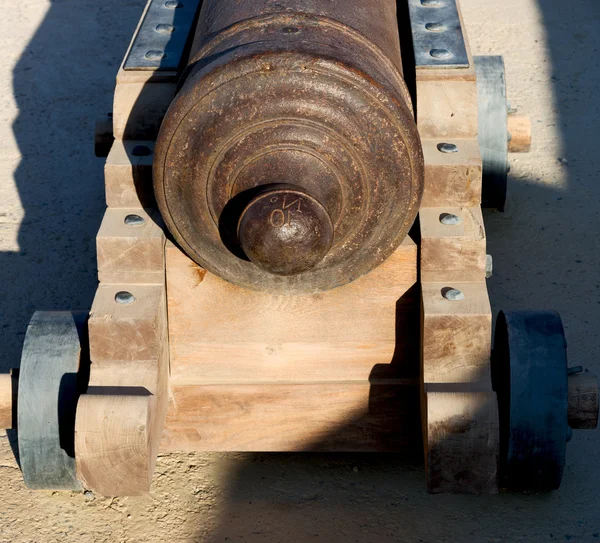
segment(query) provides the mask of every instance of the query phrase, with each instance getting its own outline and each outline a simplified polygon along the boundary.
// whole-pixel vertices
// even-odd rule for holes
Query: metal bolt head
[[[447,154],[456,153],[459,151],[458,146],[452,143],[441,143],[437,145],[437,149],[441,152]]]
[[[445,49],[439,49],[435,48],[430,50],[430,56],[435,59],[440,60],[445,60],[450,58],[453,56],[451,52],[449,50]]]
[[[116,303],[124,305],[128,305],[134,303],[136,299],[134,295],[132,293],[125,291],[120,291],[116,293],[115,297],[115,301]]]
[[[457,289],[453,288],[444,288],[446,289],[442,289],[442,294],[444,298],[450,301],[457,301],[464,300],[465,298],[464,293],[461,291]]]
[[[441,224],[448,225],[456,225],[460,224],[461,220],[457,215],[449,213],[442,213],[439,218]]]
[[[425,29],[431,32],[442,32],[446,30],[446,26],[442,23],[438,22],[434,22],[430,23],[426,23],[425,25]]]
[[[138,226],[141,226],[145,224],[145,219],[142,217],[136,214],[130,214],[125,217],[124,222],[125,225],[134,227]]]
[[[166,56],[165,52],[162,50],[149,50],[145,55],[146,59],[155,61],[164,59]]]
[[[164,5],[166,8],[173,9],[179,8],[183,7],[183,3],[177,0],[167,0]]]
[[[173,25],[161,23],[162,24],[158,24],[155,28],[155,31],[159,33],[166,34],[172,33],[175,29]]]

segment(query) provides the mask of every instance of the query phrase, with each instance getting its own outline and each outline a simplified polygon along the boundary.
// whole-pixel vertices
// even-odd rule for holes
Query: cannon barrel
[[[322,291],[350,282],[380,264],[398,247],[413,223],[419,207],[423,183],[423,158],[409,94],[403,79],[395,0],[318,2],[307,0],[238,2],[234,0],[206,0],[202,6],[186,72],[162,124],[157,143],[153,174],[156,198],[167,227],[187,254],[203,267],[233,283],[250,288],[288,294]]]

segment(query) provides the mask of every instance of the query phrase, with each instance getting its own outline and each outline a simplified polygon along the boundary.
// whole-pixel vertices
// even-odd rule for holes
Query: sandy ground
[[[600,541],[600,471],[597,460],[599,432],[577,432],[568,449],[567,466],[561,490],[546,495],[430,496],[425,493],[422,462],[402,460],[393,455],[253,454],[166,455],[159,458],[151,494],[140,498],[105,499],[84,493],[32,492],[24,487],[6,434],[0,431],[0,542],[115,541],[424,541],[429,542]],[[110,110],[115,72],[145,0],[24,0],[3,3],[0,37],[0,373],[17,364],[26,325],[34,309],[89,308],[96,284],[94,239],[103,211],[102,161],[91,156],[94,118]],[[513,155],[508,212],[485,215],[491,253],[496,267],[489,288],[494,308],[555,308],[562,314],[568,335],[571,362],[598,372],[600,297],[598,221],[600,151],[598,144],[600,9],[597,0],[462,0],[471,45],[476,53],[505,55],[511,104],[532,117],[534,144],[530,155]]]

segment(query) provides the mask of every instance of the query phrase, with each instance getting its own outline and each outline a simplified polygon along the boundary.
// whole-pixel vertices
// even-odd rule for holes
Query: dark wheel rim
[[[478,104],[478,139],[481,154],[483,171],[482,200],[482,207],[495,208],[503,212],[505,204],[507,189],[508,147],[507,106],[504,62],[502,56],[475,56],[474,60],[477,80]]]
[[[18,398],[18,440],[20,463],[26,485],[33,489],[80,489],[81,485],[76,477],[74,450],[74,432],[76,407],[79,396],[86,388],[89,366],[87,360],[87,312],[36,312],[30,321],[25,338],[20,367]]]
[[[502,486],[510,489],[546,491],[556,489],[560,486],[565,460],[567,433],[567,369],[566,342],[560,316],[554,312],[521,311],[517,312],[500,312],[497,322],[492,362],[493,384],[498,396],[500,424],[500,481]]]

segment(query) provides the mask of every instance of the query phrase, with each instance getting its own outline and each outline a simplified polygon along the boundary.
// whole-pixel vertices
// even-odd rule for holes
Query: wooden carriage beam
[[[421,411],[428,492],[497,493],[497,466],[499,445],[497,400],[491,384],[490,366],[491,348],[491,309],[485,281],[486,241],[481,209],[482,167],[478,141],[478,107],[476,79],[473,60],[465,33],[463,32],[469,67],[416,66],[417,123],[422,139],[425,161],[425,187],[419,218],[421,234],[421,323],[422,329],[421,372],[422,386]]]

